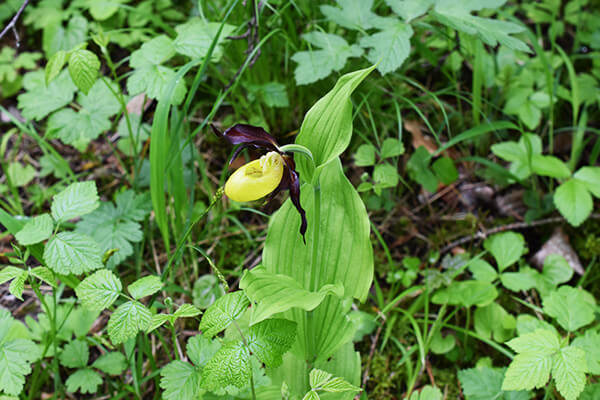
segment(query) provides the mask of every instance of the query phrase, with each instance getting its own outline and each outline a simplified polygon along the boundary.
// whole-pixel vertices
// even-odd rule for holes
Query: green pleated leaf
[[[301,127],[300,132],[296,139],[296,143],[306,146],[313,154],[316,167],[325,164],[340,155],[349,145],[352,134],[352,104],[349,97],[355,89],[369,73],[373,70],[375,66],[343,75],[338,81],[333,89],[316,103],[307,113]],[[296,157],[296,164],[301,176],[309,180],[312,175],[312,167],[309,160],[303,157]]]
[[[105,268],[96,272],[85,279],[76,287],[75,291],[78,298],[86,309],[101,311],[111,306],[118,297],[122,289],[122,285],[120,279],[110,271]]]
[[[95,54],[88,50],[81,49],[71,53],[68,62],[68,70],[74,84],[83,92],[87,94],[96,81],[100,66],[100,62]]]
[[[99,205],[96,186],[94,182],[77,182],[70,185],[54,197],[51,208],[53,218],[59,223],[87,214],[95,210]]]
[[[249,349],[240,342],[233,343],[229,343],[220,348],[202,370],[201,386],[206,389],[213,391],[231,385],[238,387],[242,387],[249,383],[251,372]]]
[[[343,296],[343,288],[341,284],[332,285],[330,284],[325,285],[316,292],[314,292],[304,289],[298,282],[286,275],[268,273],[263,268],[250,271],[246,271],[240,282],[240,288],[245,292],[247,297],[255,304],[251,315],[250,326],[264,320],[275,314],[289,310],[291,308],[298,307],[308,311],[312,310],[318,306],[329,293],[334,294],[339,297]]]
[[[139,279],[134,282],[128,286],[128,291],[135,300],[154,294],[162,288],[163,284],[160,277],[154,275],[150,275]]]
[[[290,320],[274,318],[262,322],[251,327],[248,334],[247,340],[249,349],[262,362],[268,367],[277,367],[282,364],[282,355],[290,349],[296,337],[296,323]]]
[[[136,336],[139,331],[146,330],[150,324],[152,319],[152,313],[143,304],[136,301],[129,301],[121,305],[112,313],[107,326],[108,333],[112,343],[116,345],[124,342]]]
[[[327,284],[343,283],[344,294],[364,301],[371,285],[373,274],[373,255],[370,240],[370,226],[365,208],[358,194],[344,175],[339,161],[334,161],[323,168],[318,181],[320,191],[309,183],[301,187],[301,202],[306,212],[308,223],[305,246],[299,233],[300,217],[289,199],[272,218],[267,237],[263,254],[263,264],[268,272],[290,276],[305,289],[315,292]]]
[[[73,232],[61,232],[52,238],[47,244],[45,248],[43,257],[48,267],[57,273],[65,275],[72,274],[79,274],[101,268],[103,267],[100,250],[98,244],[91,238],[84,234]]]

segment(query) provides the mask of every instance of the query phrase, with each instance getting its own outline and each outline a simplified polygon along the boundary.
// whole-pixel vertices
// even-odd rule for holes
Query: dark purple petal
[[[278,146],[276,140],[262,128],[244,124],[238,124],[221,133],[212,125],[213,131],[234,145],[242,144],[265,148],[271,151],[278,151]]]

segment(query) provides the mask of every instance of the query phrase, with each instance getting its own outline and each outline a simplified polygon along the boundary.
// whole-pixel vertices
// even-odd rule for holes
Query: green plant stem
[[[256,400],[255,383],[254,385],[253,373],[252,362],[249,362],[250,368],[250,382],[252,397],[253,400]],[[248,348],[248,344],[246,339],[241,329],[237,323],[237,321],[233,321],[233,324],[236,328],[240,336],[245,347]]]

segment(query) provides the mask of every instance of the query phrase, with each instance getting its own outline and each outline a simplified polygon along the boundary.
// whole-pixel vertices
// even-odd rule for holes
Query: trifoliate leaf
[[[101,257],[101,253],[97,243],[93,239],[86,235],[74,232],[61,232],[50,239],[45,248],[43,257],[47,266],[55,272],[64,275],[73,274],[77,275],[97,269],[103,268]]]
[[[377,69],[382,75],[397,70],[407,58],[410,52],[410,39],[413,34],[412,28],[408,25],[400,21],[395,21],[391,23],[382,24],[384,29],[372,35],[361,38],[360,42],[360,46],[364,48],[370,48],[367,58],[370,62],[377,65]]]
[[[473,274],[474,279],[478,281],[492,283],[498,276],[496,270],[487,262],[481,259],[471,260],[468,267],[469,271]]]
[[[506,0],[486,0],[482,1],[460,0],[438,0],[434,8],[434,15],[436,19],[442,23],[456,30],[472,35],[476,35],[485,43],[491,46],[495,46],[501,44],[511,49],[527,52],[532,52],[522,41],[510,35],[516,33],[524,32],[525,28],[514,23],[495,19],[478,17],[470,14],[471,12],[483,9],[492,9],[497,8],[506,2]]]
[[[342,37],[332,34],[317,31],[313,31],[304,35],[304,39],[312,45],[320,48],[315,50],[298,52],[292,56],[292,60],[298,64],[294,72],[295,78],[298,85],[310,84],[326,77],[332,72],[341,70],[345,65],[348,58],[361,56],[363,52],[361,48],[355,45],[349,45]]]
[[[194,59],[203,58],[208,54],[208,51],[221,25],[221,22],[211,22],[198,18],[193,18],[184,24],[176,26],[175,30],[178,34],[174,42],[175,50],[179,53]],[[235,30],[234,26],[225,23],[211,57],[211,61],[215,62],[219,61],[223,53],[223,44],[228,41],[227,37]]]
[[[39,216],[37,216],[29,220],[15,236],[18,242],[22,245],[31,245],[47,239],[51,236],[54,225],[53,221],[49,214],[46,213]]]
[[[560,350],[554,357],[553,361],[552,374],[553,378],[556,383],[556,387],[565,400],[576,400],[586,385],[586,378],[585,373],[587,369],[586,360],[584,351],[579,348],[573,346],[569,346]]]
[[[403,18],[406,23],[426,13],[429,8],[435,3],[435,0],[385,0],[386,3],[391,7],[394,12]]]
[[[501,272],[519,260],[525,251],[525,244],[523,236],[520,234],[512,232],[502,232],[494,235],[484,241],[484,248],[492,254],[496,261],[499,271]]]
[[[132,243],[141,241],[143,237],[141,226],[138,222],[144,219],[150,210],[147,195],[136,195],[133,191],[129,190],[116,195],[116,208],[111,202],[102,202],[97,210],[83,217],[77,225],[77,231],[88,234],[98,242],[103,253],[112,249],[118,249],[109,259],[107,266],[111,268],[119,264],[133,253]]]
[[[239,291],[237,292],[229,293],[219,299],[204,312],[199,328],[203,333],[203,334],[210,338],[226,328],[234,321],[240,317],[243,312],[247,309],[249,302],[243,291]]]
[[[250,360],[250,355],[247,348],[240,342],[234,342],[223,345],[208,362],[202,371],[201,387],[213,391],[231,385],[241,388],[248,385],[251,373]]]
[[[594,297],[588,292],[582,289],[575,288],[568,286],[562,286],[557,290],[552,292],[547,296],[543,298],[543,308],[544,312],[552,317],[556,318],[557,322],[567,331],[572,332],[594,321],[594,312],[596,305]]]
[[[502,385],[505,369],[485,367],[480,367],[471,369],[459,370],[458,375],[462,389],[465,396],[466,400],[487,400],[491,399],[506,400],[528,400],[530,397],[526,391],[518,391],[520,392],[510,391],[506,392],[502,390]]]
[[[582,167],[574,174],[574,178],[583,183],[586,187],[595,197],[600,198],[600,167],[591,167]]]
[[[518,353],[510,364],[506,372],[502,386],[502,390],[528,390],[544,386],[547,382],[552,368],[553,360],[553,355],[560,349],[559,339],[555,332],[539,329],[531,333],[525,334],[506,343]]]
[[[193,400],[198,399],[200,391],[200,370],[188,363],[178,360],[176,360],[163,367],[161,371],[160,387],[164,390],[161,396],[166,400]]]
[[[59,223],[90,213],[98,207],[98,197],[95,182],[87,181],[89,182],[78,182],[71,184],[65,189],[58,194],[54,196],[51,208],[52,212],[52,217]]]
[[[195,366],[202,367],[213,357],[216,352],[220,349],[221,345],[219,341],[210,339],[199,333],[198,335],[191,337],[188,341],[186,348],[186,354]]]
[[[290,320],[273,318],[263,321],[251,327],[248,334],[247,340],[250,351],[257,356],[260,361],[264,363],[267,367],[278,367],[282,362],[282,355],[290,349],[296,338],[296,323]]]
[[[100,66],[100,62],[95,54],[88,50],[84,49],[80,49],[70,53],[68,64],[68,70],[73,82],[83,93],[87,94],[96,81]]]
[[[378,16],[371,11],[373,4],[373,0],[336,0],[338,7],[327,5],[320,6],[321,12],[330,20],[341,26],[352,29],[367,30],[375,26],[377,22]]]
[[[116,345],[136,336],[138,332],[146,330],[150,324],[152,319],[152,314],[144,305],[136,301],[130,301],[121,305],[112,313],[107,326],[109,336],[112,343]]]
[[[60,363],[64,366],[70,368],[82,368],[86,367],[89,359],[89,351],[88,346],[86,342],[82,340],[75,340],[71,342],[66,344],[63,350],[60,355]]]
[[[161,289],[163,285],[162,281],[160,277],[153,275],[149,275],[151,276],[146,276],[137,280],[128,286],[128,290],[132,297],[137,300],[144,297],[149,296],[155,293]]]
[[[78,391],[82,394],[90,393],[96,393],[98,389],[98,386],[102,384],[102,379],[100,375],[96,372],[88,368],[86,368],[77,370],[74,374],[70,375],[66,382],[65,381],[67,392],[74,393]]]
[[[92,367],[96,368],[110,375],[116,376],[122,373],[127,367],[127,361],[125,357],[122,353],[114,351],[104,354],[94,361]]]
[[[26,92],[18,96],[18,106],[22,111],[23,116],[28,119],[39,120],[47,116],[51,112],[69,104],[72,100],[76,88],[66,70],[61,73],[46,86],[44,73],[41,69],[25,74],[23,81],[23,85],[26,90]]]
[[[83,280],[75,289],[77,297],[82,303],[84,307],[90,310],[103,310],[111,306],[118,297],[122,289],[121,281],[109,270],[103,269],[96,272]]]

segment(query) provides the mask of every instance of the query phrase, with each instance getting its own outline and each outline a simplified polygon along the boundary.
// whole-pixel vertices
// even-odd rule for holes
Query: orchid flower
[[[291,155],[286,154],[284,148],[279,147],[275,139],[262,128],[244,124],[238,124],[221,133],[215,126],[211,125],[213,131],[233,145],[240,145],[235,151],[229,163],[231,163],[244,148],[253,147],[265,149],[269,151],[259,159],[250,162],[237,169],[229,178],[225,185],[225,194],[232,200],[242,202],[258,200],[270,194],[272,199],[280,190],[289,190],[292,203],[300,214],[301,220],[300,232],[305,243],[305,234],[307,227],[307,222],[305,212],[300,203],[300,186],[299,175],[295,168],[295,164]]]

